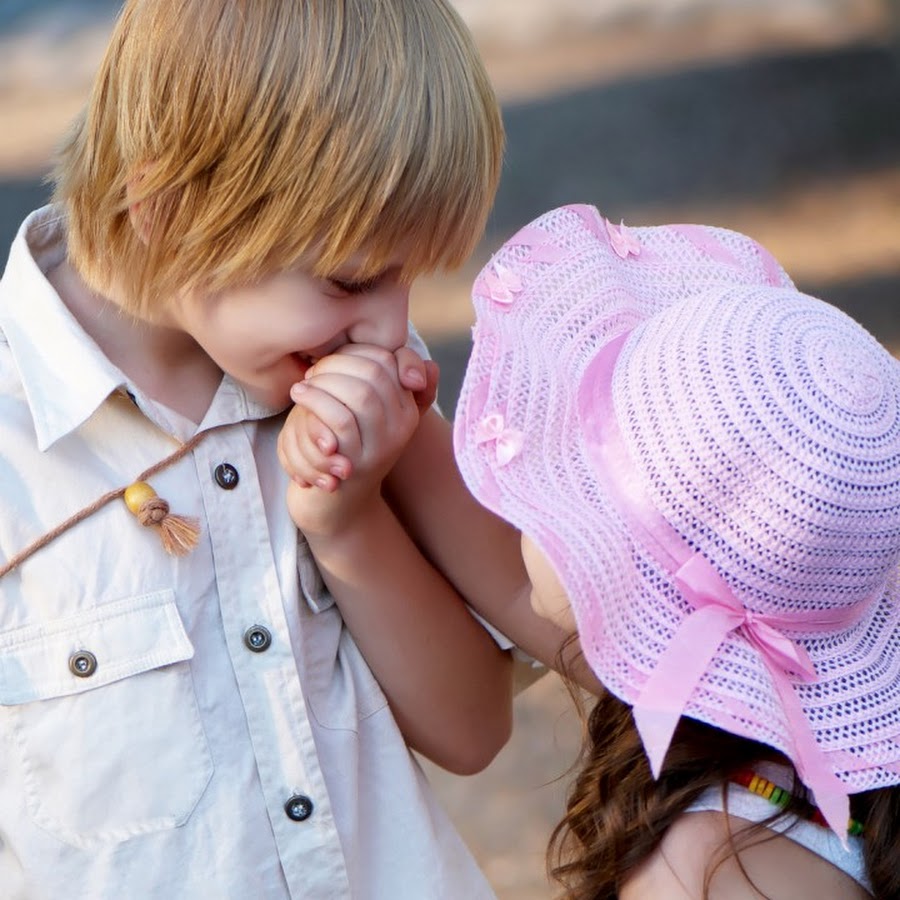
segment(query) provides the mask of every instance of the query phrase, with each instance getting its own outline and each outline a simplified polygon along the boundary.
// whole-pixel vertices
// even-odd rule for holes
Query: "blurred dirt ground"
[[[545,851],[550,832],[562,816],[571,767],[577,757],[581,741],[581,725],[567,690],[558,675],[547,673],[518,696],[515,702],[513,736],[510,742],[487,769],[478,775],[462,778],[448,774],[425,760],[422,764],[449,811],[501,900],[543,900],[554,895],[545,872]]]
[[[471,263],[460,272],[422,279],[413,290],[412,316],[442,367],[441,406],[451,415],[469,349],[471,279],[501,241],[538,213],[565,202],[593,202],[609,217],[640,225],[679,221],[706,222],[747,232],[773,251],[801,288],[840,305],[900,354],[900,46],[896,1],[867,0],[554,0],[455,0],[476,34],[504,107],[508,147],[503,179],[486,237]],[[544,874],[544,851],[549,833],[562,814],[569,767],[576,757],[581,728],[558,676],[549,673],[516,698],[514,737],[486,772],[469,778],[455,777],[422,763],[502,900],[542,900],[555,894]],[[0,255],[26,212],[45,200],[45,175],[53,145],[81,104],[103,46],[115,0],[23,2],[18,7],[47,12],[20,15],[5,32],[0,2]]]

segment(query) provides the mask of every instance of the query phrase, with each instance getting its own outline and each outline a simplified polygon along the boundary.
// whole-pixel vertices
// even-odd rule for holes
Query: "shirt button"
[[[229,463],[221,463],[214,469],[214,477],[217,484],[224,490],[231,490],[235,488],[239,481],[239,477],[237,469]]]
[[[289,798],[284,807],[287,816],[294,821],[300,822],[309,818],[313,810],[313,802],[305,795],[296,794]]]
[[[72,674],[78,677],[85,678],[93,675],[97,667],[97,660],[94,654],[86,650],[77,650],[70,656],[68,665]]]
[[[249,650],[259,653],[268,649],[272,643],[272,639],[270,631],[262,625],[253,625],[244,632],[244,643]]]

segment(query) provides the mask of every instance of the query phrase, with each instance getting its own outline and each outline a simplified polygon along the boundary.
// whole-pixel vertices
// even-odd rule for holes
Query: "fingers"
[[[433,375],[430,370],[435,365],[429,360],[424,360],[414,349],[404,346],[392,352],[378,346],[361,344],[346,344],[337,350],[333,355],[341,358],[348,357],[366,358],[382,366],[392,373],[396,372],[396,380],[401,388],[414,393],[430,389]],[[323,359],[309,371],[318,371]]]
[[[412,392],[420,413],[430,408],[436,399],[439,376],[439,368],[436,362],[430,359],[426,360],[409,347],[403,347],[395,351],[400,382],[403,387]]]
[[[360,441],[355,419],[341,403],[326,393],[305,386],[297,392],[298,404],[289,416],[279,436],[278,451],[280,463],[296,483],[302,486],[315,485],[327,491],[333,490],[352,473],[352,463],[346,455],[329,451],[339,443],[350,452],[358,452]]]
[[[360,377],[372,376],[378,369],[378,377],[387,376],[396,388],[408,390],[402,383],[400,376],[400,367],[395,353],[374,345],[347,343],[331,354],[319,360],[307,370],[305,378],[309,379],[326,372],[342,372]],[[423,383],[418,377],[424,378],[424,364],[414,351],[403,354],[403,366],[413,374],[406,375],[419,384]]]
[[[292,424],[290,418],[280,432],[277,443],[277,453],[280,464],[294,483],[303,488],[308,488],[314,485],[330,492],[337,488],[338,479],[327,471],[327,462],[324,468],[319,460],[318,469],[315,459],[311,457],[309,450],[304,448],[302,437],[302,428]]]
[[[391,418],[407,414],[414,406],[413,395],[401,385],[396,359],[392,352],[365,345],[347,345],[338,352],[320,360],[308,370],[304,383],[329,392],[344,403],[360,420],[362,430],[373,426],[385,416]],[[422,377],[425,370],[422,363]]]
[[[405,388],[413,392],[418,392],[423,390],[427,387],[428,381],[426,362],[411,348],[404,346],[395,351],[394,355],[396,362],[400,384]]]
[[[440,375],[440,370],[438,364],[433,360],[424,360],[426,376],[426,385],[423,390],[414,392],[414,398],[420,413],[426,412],[434,403],[437,397],[437,392]]]
[[[391,355],[396,369],[396,379],[401,388],[411,392],[417,407],[423,412],[430,408],[436,399],[440,373],[439,367],[435,361],[423,358],[414,350],[405,346],[391,353],[377,346],[358,344],[346,344],[333,354],[339,357],[352,357],[367,358],[391,371]],[[322,364],[322,360],[309,370],[307,377],[312,377],[317,373],[323,371]]]
[[[279,455],[283,465],[297,484],[318,486],[328,491],[336,489],[340,480],[349,478],[351,467],[361,475],[376,477],[402,451],[418,424],[420,414],[419,403],[430,405],[436,389],[437,366],[427,364],[414,351],[404,348],[396,353],[372,345],[348,344],[318,362],[308,370],[303,381],[293,386],[291,395],[296,405],[289,415],[279,441]],[[404,378],[408,384],[422,385],[414,394],[402,383]]]
[[[306,420],[305,426],[308,430],[309,438],[323,455],[327,457],[337,452],[338,446],[337,438],[328,426],[310,409],[310,414]],[[296,403],[302,392],[303,387],[297,387],[292,393],[292,398]]]
[[[306,382],[296,385],[292,389],[292,397],[295,401],[296,408],[319,420],[322,426],[328,430],[337,444],[337,448],[342,456],[348,457],[360,453],[362,441],[359,419],[342,398],[341,393],[348,394],[353,392],[343,385],[343,376],[324,376],[317,379],[318,383]],[[323,457],[327,456],[316,442],[313,436],[317,431],[305,425],[301,430],[303,438]]]

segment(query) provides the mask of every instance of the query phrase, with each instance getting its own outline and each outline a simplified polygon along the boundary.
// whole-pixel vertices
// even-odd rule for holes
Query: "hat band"
[[[851,626],[861,613],[854,609],[829,609],[794,615],[766,615],[747,610],[712,564],[680,535],[657,510],[644,489],[623,440],[616,417],[612,393],[612,379],[618,357],[631,331],[627,331],[605,345],[587,367],[578,391],[578,410],[587,453],[599,480],[636,541],[658,562],[693,609],[679,625],[633,704],[633,714],[654,774],[657,778],[680,716],[727,635],[736,631],[759,654],[772,678],[794,745],[793,760],[802,779],[811,788],[826,820],[844,842],[850,805],[846,786],[835,776],[809,725],[789,675],[813,682],[818,676],[805,650],[783,634],[782,629],[824,632]]]

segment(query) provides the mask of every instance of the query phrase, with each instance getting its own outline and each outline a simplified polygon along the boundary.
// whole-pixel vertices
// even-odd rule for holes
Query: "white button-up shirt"
[[[216,427],[190,454],[149,480],[175,512],[201,520],[200,545],[186,558],[168,556],[153,527],[142,527],[118,498],[54,540],[0,580],[0,890],[4,900],[234,898],[472,900],[494,896],[408,750],[376,681],[348,632],[284,506],[286,479],[276,459],[276,439],[284,419],[256,406],[225,376],[200,430]],[[57,209],[47,208],[29,216],[15,241],[0,290],[0,563],[108,491],[125,485],[198,429],[153,402],[102,354],[68,311],[44,276],[65,253],[64,223]]]

